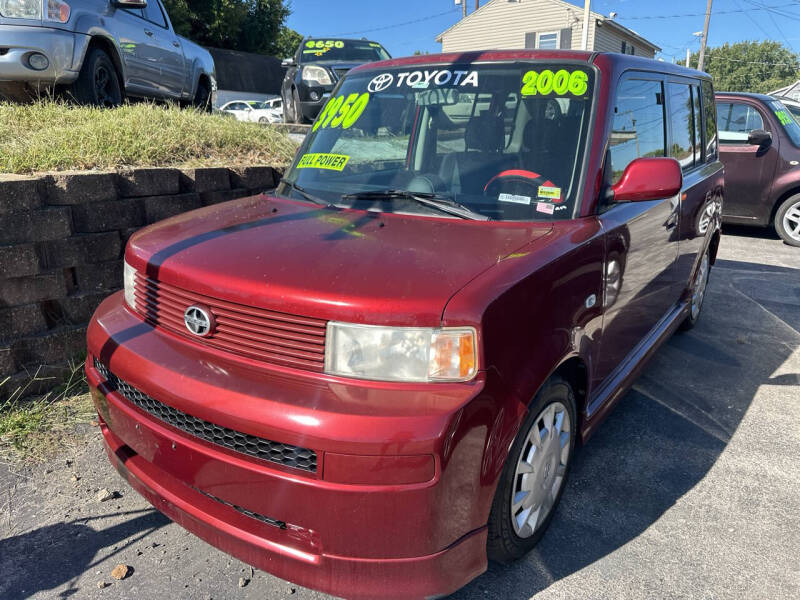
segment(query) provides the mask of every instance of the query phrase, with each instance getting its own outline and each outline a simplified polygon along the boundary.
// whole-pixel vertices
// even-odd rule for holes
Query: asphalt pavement
[[[451,597],[456,600],[551,598],[707,598],[800,599],[800,279],[800,248],[790,248],[766,231],[726,227],[700,322],[692,332],[676,335],[654,357],[632,389],[585,447],[578,450],[568,486],[548,532],[531,555],[510,566],[491,565],[488,571]],[[0,598],[190,598],[213,599],[329,598],[251,568],[202,542],[156,512],[115,474],[103,453],[96,428],[88,430],[85,445],[67,449],[64,456],[31,471],[0,464]],[[120,582],[109,575],[118,562],[130,566],[133,572]],[[114,499],[100,503],[95,496],[102,487],[114,492]]]

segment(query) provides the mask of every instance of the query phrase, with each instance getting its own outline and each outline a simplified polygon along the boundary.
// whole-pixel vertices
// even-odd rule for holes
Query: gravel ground
[[[634,387],[575,460],[571,479],[550,529],[534,552],[513,566],[490,565],[489,571],[455,594],[453,599],[596,598],[800,598],[800,408],[800,249],[790,248],[763,231],[728,228],[712,278],[703,317],[692,332],[674,337],[656,355]],[[0,463],[0,598],[125,598],[304,599],[327,597],[257,571],[207,545],[157,513],[116,474],[105,457],[97,429],[86,426],[85,445],[31,471]],[[130,573],[118,582],[110,574],[118,563],[128,565]],[[102,503],[96,498],[104,488],[114,495]]]

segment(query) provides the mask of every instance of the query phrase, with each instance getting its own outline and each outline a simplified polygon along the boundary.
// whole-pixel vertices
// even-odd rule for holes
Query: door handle
[[[147,36],[153,36],[153,31],[145,29],[144,32]]]
[[[177,41],[173,41],[172,44],[174,47],[178,48],[180,47],[180,43]]]

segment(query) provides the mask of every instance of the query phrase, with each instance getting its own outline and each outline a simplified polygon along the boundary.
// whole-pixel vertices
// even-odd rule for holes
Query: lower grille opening
[[[317,455],[313,450],[281,443],[244,433],[205,421],[162,403],[139,390],[116,376],[98,359],[94,357],[94,366],[106,381],[106,385],[113,390],[118,392],[132,404],[155,418],[193,436],[234,451],[281,465],[316,473],[317,469]]]
[[[221,499],[209,493],[194,487],[191,488],[205,496],[219,503],[229,507],[249,517],[281,529],[286,529],[287,525],[285,522],[265,516],[241,507]]]

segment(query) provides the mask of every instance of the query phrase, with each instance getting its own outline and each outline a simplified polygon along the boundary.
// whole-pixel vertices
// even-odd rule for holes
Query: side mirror
[[[772,141],[771,133],[761,129],[751,130],[748,136],[747,143],[750,145],[754,145],[758,146],[762,148],[766,148],[770,146]]]
[[[643,201],[667,198],[674,196],[680,192],[682,185],[682,174],[680,164],[673,158],[662,158],[637,158],[628,165],[619,181],[610,189],[613,202],[630,202]]]
[[[282,60],[281,65],[284,67],[290,67],[295,66],[295,62],[293,58],[286,58]]]
[[[113,0],[113,5],[119,8],[142,9],[147,6],[147,0]]]

